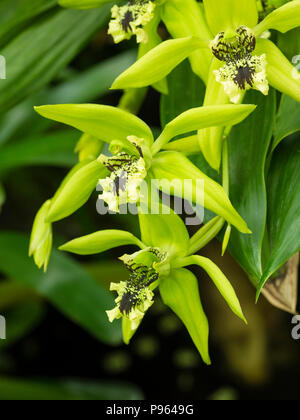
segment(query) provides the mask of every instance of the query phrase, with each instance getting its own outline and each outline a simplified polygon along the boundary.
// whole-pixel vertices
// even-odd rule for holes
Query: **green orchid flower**
[[[130,273],[127,281],[111,284],[110,289],[117,294],[115,307],[106,311],[110,322],[122,317],[124,343],[128,344],[140,325],[144,317],[155,301],[155,291],[159,289],[163,302],[172,309],[183,322],[205,363],[210,364],[208,340],[209,336],[209,328],[207,319],[203,309],[199,293],[197,277],[184,267],[196,265],[204,269],[208,274],[235,315],[246,321],[236,294],[228,279],[212,261],[199,255],[194,255],[204,244],[197,239],[190,238],[187,229],[179,216],[172,212],[171,214],[159,215],[149,215],[139,214],[141,240],[126,231],[112,230],[101,231],[71,241],[60,247],[60,250],[69,252],[79,255],[94,255],[119,246],[130,245],[138,246],[139,250],[131,255],[125,255],[120,258]]]
[[[158,33],[158,28],[161,21],[164,23],[173,38],[178,38],[190,36],[197,36],[208,40],[212,35],[205,20],[202,4],[200,4],[195,0],[130,0],[126,3],[120,0],[115,0],[112,9],[112,18],[109,24],[108,32],[113,38],[115,43],[130,39],[135,35],[139,48],[138,58],[140,58],[161,43],[162,39]],[[210,54],[208,50],[202,50],[194,51],[189,58],[194,71],[206,82],[208,78],[210,61]],[[112,3],[108,0],[59,0],[59,4],[64,7],[68,7],[80,9],[88,9],[102,6],[107,3]],[[153,86],[162,93],[167,93],[167,85],[165,80],[158,85]]]
[[[178,39],[166,41],[150,51],[116,79],[112,87],[114,89],[139,88],[152,84],[169,74],[179,63],[199,50],[209,52],[210,58],[206,94],[204,102],[205,106],[230,103],[242,103],[246,90],[257,89],[267,96],[270,85],[300,102],[300,83],[299,78],[291,76],[295,74],[295,68],[281,52],[273,42],[265,38],[269,30],[273,29],[284,33],[300,25],[300,0],[294,0],[289,2],[268,14],[264,20],[259,23],[259,16],[256,0],[228,0],[220,2],[219,0],[204,0],[203,5],[206,18],[206,23],[212,35],[209,40],[195,35]],[[219,126],[201,130],[198,136],[193,138],[194,149],[201,150],[209,164],[215,169],[219,171],[224,131],[224,127]]]
[[[160,190],[167,194],[184,198],[213,212],[243,233],[250,233],[246,223],[233,207],[224,188],[202,172],[184,155],[175,151],[161,151],[173,138],[209,126],[229,124],[234,125],[239,123],[256,108],[252,105],[230,105],[195,108],[182,114],[169,123],[155,141],[151,129],[139,118],[121,109],[102,105],[84,104],[86,105],[54,105],[38,107],[36,111],[42,116],[72,126],[85,133],[76,148],[82,159],[67,176],[52,199],[48,202],[47,212],[43,211],[42,216],[38,215],[39,225],[45,224],[50,228],[52,223],[68,217],[85,204],[97,186],[101,186],[103,191],[100,196],[113,212],[118,212],[122,204],[135,203],[144,208],[144,212],[151,212],[159,198],[152,199],[151,188],[153,183],[155,191]],[[100,154],[104,143],[109,143],[110,154]],[[33,231],[33,243],[40,237],[40,228]],[[45,255],[45,261],[49,257]]]

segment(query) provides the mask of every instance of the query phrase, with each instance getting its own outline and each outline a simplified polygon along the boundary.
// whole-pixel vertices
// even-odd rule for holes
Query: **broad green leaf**
[[[44,119],[32,111],[34,106],[48,104],[79,103],[83,103],[93,101],[105,94],[109,94],[109,88],[116,77],[133,63],[136,55],[135,52],[130,50],[103,61],[96,65],[84,71],[77,73],[69,79],[61,83],[54,87],[48,88],[31,97],[12,109],[0,119],[1,128],[0,137],[0,146],[11,139],[28,133],[31,135],[43,131],[51,125],[51,121]]]
[[[115,107],[103,105],[91,104],[69,104],[65,105],[46,105],[35,108],[39,114],[46,118],[72,126],[85,133],[89,134],[109,143],[113,140],[126,140],[128,136],[134,135],[151,143],[153,140],[153,136],[149,127],[139,118],[125,111]]]
[[[112,89],[138,88],[152,85],[167,76],[173,69],[190,55],[194,51],[201,48],[207,47],[207,42],[199,40],[198,38],[189,37],[172,40],[168,40],[162,43],[150,51],[117,78],[113,84]]]
[[[100,400],[141,400],[143,397],[141,392],[134,386],[130,384],[119,382],[87,381],[82,381],[71,379],[58,380],[42,379],[29,379],[13,378],[2,376],[0,379],[0,400],[4,401],[8,400],[19,401],[26,400],[33,401],[53,401]]]
[[[210,28],[214,35],[222,31],[235,31],[239,27],[243,25],[250,28],[256,25],[258,21],[258,12],[256,2],[256,0],[203,0],[206,17]]]
[[[269,210],[268,217],[268,232],[270,248],[270,253],[259,288],[258,293],[269,278],[274,273],[291,257],[300,249],[300,214],[299,210],[300,194],[300,150],[299,135],[294,135],[280,144],[275,151],[272,159],[270,171],[268,177],[268,206]]]
[[[110,344],[115,344],[121,342],[121,331],[119,322],[110,324],[104,311],[113,306],[114,303],[110,293],[102,288],[84,269],[74,261],[61,253],[54,252],[49,267],[47,274],[45,274],[36,268],[27,253],[28,247],[28,239],[25,235],[11,232],[0,232],[0,271],[7,276],[19,283],[30,287],[49,300],[58,310],[91,333],[95,337],[100,340]]]
[[[1,149],[0,158],[0,177],[3,177],[8,172],[21,167],[43,165],[52,165],[65,167],[67,166],[71,166],[76,163],[76,157],[74,153],[74,148],[78,139],[78,133],[72,130],[66,130],[62,131],[43,135],[42,134],[23,139],[11,144],[8,144]]]
[[[170,276],[161,280],[160,287],[160,292],[164,303],[170,307],[183,322],[187,329],[204,362],[209,365],[211,364],[208,347],[209,331],[208,322],[201,303],[197,279],[191,272],[185,269],[176,269],[171,272]]]
[[[265,39],[258,39],[255,53],[259,55],[266,54],[267,62],[267,75],[269,84],[279,91],[288,95],[300,103],[300,73],[288,59],[286,58],[275,44],[269,40]]]
[[[245,233],[250,233],[246,223],[233,207],[224,189],[217,183],[202,172],[184,156],[177,152],[160,152],[153,161],[152,168],[155,179],[160,180],[160,189],[166,193],[173,194],[181,198],[184,191],[184,198],[209,210],[222,217],[242,232]]]
[[[98,254],[108,250],[114,248],[120,247],[126,245],[135,245],[144,248],[143,244],[135,236],[130,233],[126,231],[114,230],[103,230],[86,236],[79,238],[73,240],[63,245],[59,249],[62,251],[66,251],[81,255],[87,255]]]
[[[186,59],[185,61],[172,71],[172,72],[168,77],[169,95],[161,95],[160,110],[161,125],[164,127],[175,118],[184,112],[192,108],[198,107],[202,105],[205,91],[205,85],[201,81],[192,71],[189,63]]]
[[[238,124],[250,115],[255,109],[255,105],[219,105],[215,106],[200,107],[191,109],[183,113],[167,124],[160,136],[153,145],[153,153],[156,153],[174,137],[185,134],[208,127],[217,126],[217,125],[224,126],[228,125],[233,126]]]
[[[189,234],[181,218],[170,209],[168,209],[169,214],[144,214],[140,213],[139,216],[141,235],[142,240],[147,246],[160,248],[163,252],[167,252],[170,257],[179,254],[186,254],[189,246]]]
[[[240,303],[234,290],[230,282],[217,265],[213,263],[210,259],[195,255],[182,260],[186,260],[185,266],[195,264],[203,268],[207,273],[212,280],[232,311],[236,315],[240,318],[246,323],[247,323],[241,307]]]
[[[230,187],[230,196],[235,207],[239,213],[247,222],[253,233],[247,236],[239,234],[237,231],[232,231],[231,239],[229,245],[229,249],[231,253],[248,274],[257,281],[261,277],[262,271],[262,263],[261,258],[262,244],[266,223],[266,216],[267,208],[265,178],[264,173],[267,153],[271,143],[273,128],[275,121],[276,101],[275,92],[271,90],[269,96],[265,98],[259,93],[252,91],[247,94],[245,101],[257,104],[257,110],[246,120],[241,124],[233,129],[230,135],[228,143],[229,149]]]
[[[57,0],[30,0],[30,2],[27,0],[1,0],[0,5],[0,48],[3,48],[13,37],[17,35],[27,26],[31,23],[33,19],[57,5]]]
[[[294,100],[287,95],[283,95],[281,101],[280,107],[277,116],[276,124],[274,132],[274,139],[272,148],[275,149],[280,142],[287,137],[292,134],[300,130],[300,103]]]
[[[56,8],[48,13],[27,29],[18,36],[0,52],[5,57],[7,65],[7,79],[0,84],[0,112],[3,113],[24,99],[44,86],[53,79],[62,68],[73,59],[83,46],[91,37],[95,32],[105,24],[110,8],[106,6],[98,10],[82,11]]]
[[[284,33],[289,31],[300,26],[300,0],[293,0],[275,10],[266,17],[255,29],[256,34],[259,35],[266,31],[270,29],[274,29]]]
[[[47,221],[52,223],[63,219],[71,215],[86,203],[94,190],[95,190],[99,179],[105,178],[108,171],[101,163],[96,160],[86,164],[83,161],[77,168],[77,170],[73,171],[63,182],[51,201],[51,206],[48,215]]]

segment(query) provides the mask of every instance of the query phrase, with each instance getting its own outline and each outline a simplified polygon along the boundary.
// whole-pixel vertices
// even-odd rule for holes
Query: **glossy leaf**
[[[288,96],[284,95],[281,100],[279,111],[277,115],[276,125],[275,127],[274,134],[273,149],[275,149],[280,142],[287,137],[292,134],[300,130],[300,103],[294,100]]]
[[[110,8],[106,6],[98,10],[86,11],[79,11],[68,9],[62,9],[56,8],[20,34],[1,51],[6,60],[8,77],[5,82],[0,84],[0,113],[4,112],[44,86],[54,78],[60,70],[66,66],[95,32],[105,24]]]
[[[246,120],[240,125],[233,129],[228,141],[229,151],[230,185],[230,196],[236,209],[247,222],[253,233],[247,236],[241,235],[236,231],[232,231],[229,247],[230,252],[249,275],[257,281],[261,277],[262,271],[262,263],[261,259],[262,243],[266,225],[266,216],[267,208],[265,178],[264,173],[267,153],[269,149],[275,120],[276,100],[274,91],[272,90],[267,98],[264,97],[259,93],[252,91],[247,94],[245,101],[257,104],[257,110]]]
[[[300,249],[300,215],[299,211],[300,189],[300,153],[299,136],[295,135],[280,144],[274,153],[268,178],[268,205],[269,209],[268,222],[270,253],[259,288],[258,293],[270,276],[274,273],[291,257]]]
[[[164,303],[170,307],[182,321],[186,327],[194,343],[202,357],[204,362],[209,365],[210,361],[208,345],[209,333],[209,329],[208,322],[201,303],[197,278],[189,271],[185,269],[177,269],[172,271],[169,277],[163,278],[160,284],[160,292]]]
[[[53,256],[49,266],[47,275],[37,269],[27,255],[28,243],[28,239],[25,235],[9,232],[0,232],[0,271],[7,276],[13,278],[16,282],[30,287],[46,298],[58,309],[65,315],[80,325],[101,341],[111,344],[119,343],[121,340],[121,331],[119,323],[110,324],[107,319],[105,312],[106,309],[112,307],[114,303],[110,293],[102,288],[94,279],[90,277],[84,269],[74,261],[61,253],[53,252]]]
[[[205,85],[201,81],[192,71],[187,59],[173,70],[168,77],[169,95],[162,95],[160,106],[161,125],[164,127],[171,121],[187,110],[201,106],[203,101],[205,90]]]
[[[0,46],[1,48],[7,44],[13,37],[17,35],[27,26],[31,23],[33,19],[54,7],[58,2],[55,0],[30,0],[30,2],[27,0],[2,0],[0,4]]]

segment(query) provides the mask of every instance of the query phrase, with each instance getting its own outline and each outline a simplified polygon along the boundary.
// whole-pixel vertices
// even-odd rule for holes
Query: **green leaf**
[[[66,167],[74,165],[76,162],[76,157],[74,153],[74,148],[78,139],[78,133],[72,130],[65,130],[63,131],[49,134],[37,135],[22,139],[17,142],[5,146],[1,149],[0,158],[0,177],[2,177],[12,170],[21,167],[43,165],[52,165]]]
[[[0,48],[3,48],[12,38],[20,33],[25,27],[29,25],[34,18],[43,13],[56,6],[57,2],[56,0],[30,0],[30,2],[27,0],[1,0],[0,7]]]
[[[112,85],[112,89],[117,89],[136,88],[149,86],[159,81],[168,75],[173,69],[190,55],[194,51],[201,48],[207,47],[207,42],[194,37],[189,37],[172,40],[168,40],[158,45],[141,58],[127,70],[118,77]]]
[[[119,323],[110,324],[104,311],[113,306],[114,303],[110,293],[105,290],[74,261],[61,253],[53,252],[52,260],[50,263],[48,273],[44,274],[34,266],[32,260],[28,258],[27,252],[29,239],[25,235],[9,232],[0,232],[0,271],[7,276],[12,278],[17,282],[32,288],[41,295],[48,299],[53,305],[65,315],[88,331],[95,337],[100,340],[110,344],[115,344],[121,342],[121,329]]]
[[[205,85],[201,81],[192,71],[188,60],[186,60],[176,68],[173,71],[168,77],[169,94],[161,96],[160,110],[161,124],[163,128],[171,121],[178,116],[189,109],[201,106],[204,98],[205,90]]]
[[[236,231],[232,231],[231,239],[229,245],[229,249],[231,253],[248,274],[253,278],[257,280],[261,277],[262,271],[262,263],[261,259],[262,243],[266,225],[266,215],[267,209],[265,175],[264,176],[266,158],[270,145],[275,121],[276,101],[275,93],[272,89],[266,98],[259,93],[252,91],[247,94],[245,101],[257,104],[257,110],[246,120],[241,124],[233,129],[230,135],[228,143],[229,149],[230,187],[230,196],[233,204],[239,213],[247,222],[253,233],[247,236],[243,235]]]
[[[109,10],[109,5],[98,10],[86,11],[79,11],[68,9],[56,9],[40,19],[17,37],[2,50],[1,54],[6,58],[8,79],[0,84],[0,114],[6,111],[45,85],[54,78],[54,76],[72,60],[84,45],[98,29],[105,25]]]
[[[140,391],[134,386],[130,384],[118,382],[86,381],[80,381],[72,379],[58,380],[43,379],[45,380],[11,378],[2,376],[0,379],[0,400],[4,401],[8,400],[53,401],[84,400],[141,400],[143,397]]]
[[[258,294],[265,283],[287,260],[300,250],[300,215],[299,211],[300,193],[300,151],[299,136],[294,136],[281,143],[274,153],[268,178],[268,206],[269,210],[268,219],[268,228],[270,249],[270,253],[263,276],[259,285]]]
[[[16,138],[27,133],[32,134],[41,132],[51,126],[52,122],[48,120],[39,118],[41,117],[32,111],[33,106],[48,104],[79,103],[83,103],[93,101],[104,95],[109,93],[109,89],[115,77],[131,65],[135,59],[136,53],[130,50],[103,61],[92,67],[73,76],[57,86],[46,89],[29,98],[5,114],[0,120],[1,129],[0,136],[0,146],[11,139],[12,137]]]
[[[140,240],[130,233],[125,231],[115,230],[103,230],[86,236],[79,238],[73,240],[65,244],[59,248],[62,251],[66,251],[81,255],[87,255],[98,254],[113,248],[115,248],[126,245],[134,245],[138,246],[142,248],[144,247]]]
[[[160,292],[164,303],[170,307],[183,322],[187,329],[204,362],[209,365],[211,364],[209,354],[208,344],[209,332],[208,322],[201,303],[197,279],[191,272],[185,269],[176,269],[171,272],[170,276],[161,280],[160,287]]]
[[[172,256],[180,254],[186,254],[189,247],[189,234],[181,218],[170,209],[167,209],[171,214],[139,214],[140,227],[141,231],[141,236],[143,243],[150,247],[159,247],[163,252],[167,252],[169,256]]]
[[[287,95],[283,95],[281,101],[280,107],[277,116],[276,124],[274,132],[273,151],[281,141],[290,135],[300,130],[300,103],[294,100]]]
[[[154,139],[151,131],[147,124],[137,117],[125,111],[115,107],[103,105],[91,104],[68,104],[66,105],[48,105],[35,108],[39,114],[46,118],[72,126],[85,133],[89,134],[109,143],[113,140],[126,140],[128,136],[136,136],[139,138],[147,140],[151,143]]]

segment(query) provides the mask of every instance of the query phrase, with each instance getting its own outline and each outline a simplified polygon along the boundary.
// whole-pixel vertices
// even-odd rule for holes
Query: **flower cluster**
[[[252,88],[261,91],[264,95],[268,95],[269,87],[266,70],[267,66],[266,53],[259,56],[252,54],[256,46],[256,39],[254,34],[248,27],[242,26],[236,30],[235,35],[230,34],[227,38],[225,32],[219,33],[210,45],[213,53],[216,58],[226,64],[218,70],[215,70],[216,80],[222,84],[226,93],[233,103],[239,103],[243,96],[243,92]]]
[[[140,197],[140,187],[142,183],[147,175],[145,164],[143,157],[138,158],[138,157],[129,155],[125,152],[121,152],[115,156],[109,157],[102,155],[98,159],[110,172],[110,176],[99,180],[99,185],[104,189],[100,197],[103,200],[108,204],[110,210],[114,212],[119,212],[120,205],[128,203],[135,203],[139,201]]]
[[[118,292],[118,296],[116,300],[117,306],[113,309],[107,312],[108,317],[111,322],[124,316],[128,318],[130,322],[132,330],[136,330],[144,316],[147,310],[151,307],[153,303],[154,294],[150,287],[159,279],[159,274],[155,268],[155,264],[160,263],[167,257],[156,248],[150,248],[131,255],[125,255],[119,259],[123,261],[126,267],[129,271],[131,273],[128,281],[117,284],[112,282],[109,290]]]

